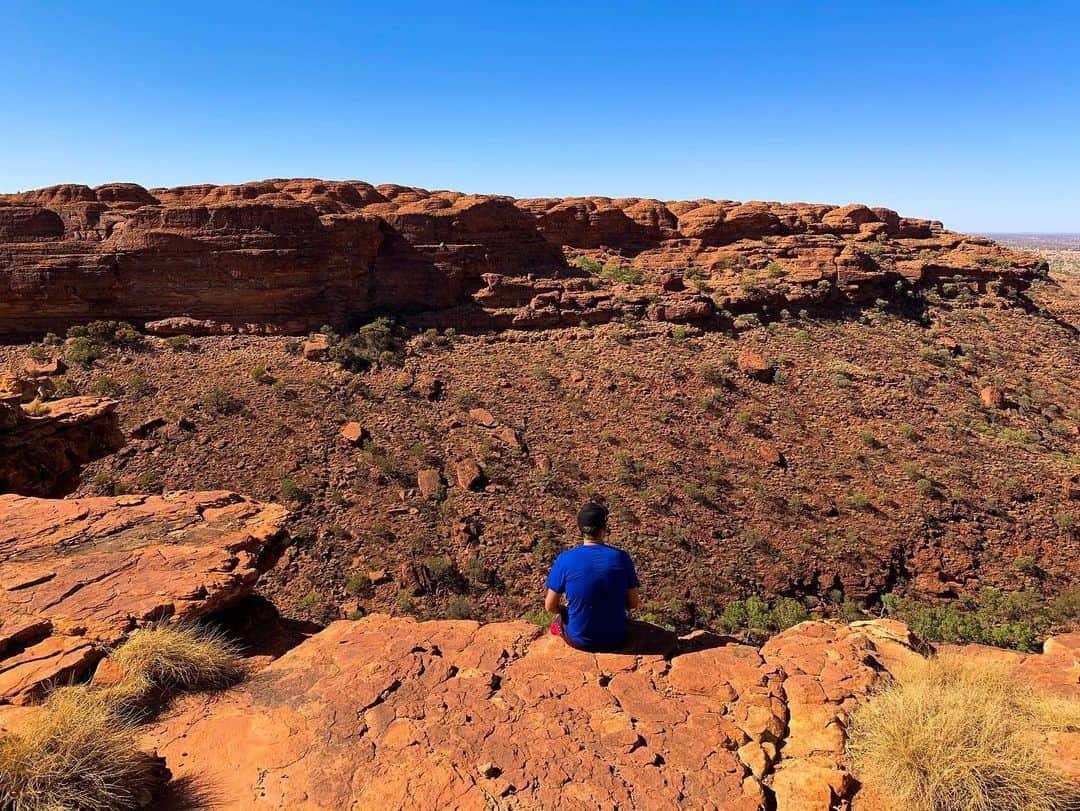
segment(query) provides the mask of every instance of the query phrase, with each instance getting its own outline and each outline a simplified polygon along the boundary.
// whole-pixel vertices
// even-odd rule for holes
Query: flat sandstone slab
[[[48,681],[64,682],[85,672],[137,626],[164,618],[191,620],[221,608],[248,594],[279,554],[287,510],[276,504],[263,504],[227,491],[169,493],[163,496],[132,496],[55,500],[0,494],[0,703],[24,704],[37,698]]]
[[[776,758],[780,757],[779,808],[826,811],[856,788],[843,762],[844,727],[835,720],[874,684],[885,664],[915,655],[904,627],[896,623],[868,623],[862,630],[832,623],[805,623],[781,635],[773,648],[759,649],[710,635],[686,638],[675,655],[661,645],[639,645],[635,654],[592,654],[571,649],[559,639],[525,622],[482,625],[469,621],[422,621],[373,615],[358,621],[333,623],[227,693],[183,697],[169,716],[148,730],[143,746],[164,756],[176,780],[197,787],[217,809],[399,809],[765,809]],[[784,695],[789,672],[798,676],[798,689]],[[799,753],[787,756],[785,740]]]

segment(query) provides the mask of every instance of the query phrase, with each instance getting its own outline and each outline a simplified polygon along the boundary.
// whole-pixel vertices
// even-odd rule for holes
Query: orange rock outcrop
[[[230,604],[250,592],[259,578],[276,560],[281,548],[286,511],[278,505],[257,503],[231,492],[212,492],[54,500],[0,494],[0,704],[23,704],[39,698],[49,683],[61,683],[84,675],[134,628],[160,619],[192,620]]]
[[[760,649],[704,634],[676,640],[652,634],[624,653],[592,654],[571,649],[560,640],[527,623],[423,622],[374,615],[355,622],[337,622],[284,655],[240,687],[219,695],[187,697],[146,736],[145,744],[164,756],[175,776],[201,786],[223,808],[367,809],[622,808],[778,809],[782,811],[823,811],[849,807],[859,788],[844,759],[847,714],[893,669],[926,649],[901,624],[889,621],[843,624],[810,621],[780,634]],[[1047,655],[1027,657],[1047,679],[1075,679],[1076,644],[1067,637],[1047,643]]]

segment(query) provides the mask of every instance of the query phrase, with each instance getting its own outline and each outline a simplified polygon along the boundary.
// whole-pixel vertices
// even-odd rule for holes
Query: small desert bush
[[[752,596],[745,600],[736,600],[726,606],[719,620],[721,627],[729,633],[744,630],[756,631],[767,635],[785,630],[809,619],[810,615],[805,608],[798,600],[788,597],[781,597],[771,603],[757,596]]]
[[[100,687],[79,685],[56,688],[46,699],[42,711],[16,733],[0,737],[0,809],[7,811],[56,811],[73,808],[82,811],[107,811],[142,807],[159,778],[157,760],[138,749],[135,719],[150,695],[156,691],[222,688],[242,678],[243,672],[236,647],[214,632],[192,625],[158,625],[135,631],[126,643],[113,653],[110,660],[119,667],[119,678],[111,685]]]
[[[16,733],[0,737],[0,807],[8,811],[58,811],[62,809],[83,809],[90,811],[139,808],[156,780],[154,759],[137,748],[135,727],[130,720],[116,714],[106,702],[84,701],[66,689],[56,693],[46,703],[43,710]]]
[[[915,634],[928,641],[955,644],[978,643],[1030,652],[1038,650],[1040,639],[1055,628],[1072,626],[1080,617],[1080,590],[1065,590],[1054,600],[1048,600],[1038,594],[1027,591],[1008,592],[987,586],[977,594],[964,596],[948,603],[926,604],[910,598],[889,594],[882,595],[882,605],[885,613],[908,624]]]
[[[1041,695],[1013,676],[1006,665],[944,654],[916,663],[898,673],[898,679],[853,713],[848,748],[857,778],[894,796],[899,807],[913,811],[1062,811],[1079,807],[1080,787],[1047,768],[1030,733],[1039,729],[1074,729],[1080,726],[1080,701]]]
[[[352,372],[363,372],[375,366],[397,366],[401,365],[403,343],[394,334],[393,324],[388,318],[380,317],[362,327],[353,334],[341,336],[328,327],[323,327],[322,332],[327,338],[330,345],[329,356],[341,369]]]
[[[161,624],[135,631],[124,645],[111,656],[112,661],[119,666],[123,674],[120,684],[127,684],[130,691],[155,688],[177,690],[219,689],[237,682],[244,675],[237,647],[218,633],[198,626],[178,624]]]

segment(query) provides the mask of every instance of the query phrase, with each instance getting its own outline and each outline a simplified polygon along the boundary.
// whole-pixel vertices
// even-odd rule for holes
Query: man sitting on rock
[[[605,543],[609,533],[607,522],[608,510],[598,503],[589,502],[582,507],[577,517],[578,526],[583,536],[583,544],[558,554],[547,580],[546,610],[560,617],[551,626],[551,632],[560,636],[573,647],[591,651],[614,649],[622,645],[627,635],[627,610],[638,607],[639,580],[629,553]],[[562,597],[565,593],[567,605],[562,606]]]

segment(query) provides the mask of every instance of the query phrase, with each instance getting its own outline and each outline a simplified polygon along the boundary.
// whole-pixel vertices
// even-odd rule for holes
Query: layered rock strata
[[[671,202],[633,198],[581,198],[526,200],[348,181],[271,180],[234,186],[198,186],[148,190],[134,184],[70,185],[0,196],[0,333],[39,333],[97,319],[127,319],[163,333],[302,331],[328,322],[339,326],[377,312],[428,314],[420,323],[468,328],[539,327],[598,322],[629,316],[674,321],[703,321],[724,310],[734,314],[895,298],[911,287],[958,282],[981,291],[992,280],[1017,288],[1047,269],[1035,255],[1005,249],[987,239],[948,232],[939,222],[907,218],[885,208],[706,200]],[[597,259],[608,270],[592,274],[566,261],[579,255]]]
[[[72,492],[78,484],[78,475],[82,465],[116,451],[125,443],[115,411],[116,401],[92,397],[75,397],[51,401],[30,413],[22,404],[34,396],[33,381],[23,381],[13,378],[0,378],[0,492],[43,497],[59,497]]]
[[[172,493],[163,495],[52,500],[0,494],[0,704],[24,704],[37,699],[48,686],[80,677],[136,627],[161,620],[191,621],[224,607],[248,594],[262,574],[276,561],[284,538],[285,508],[261,503],[225,491]]]

